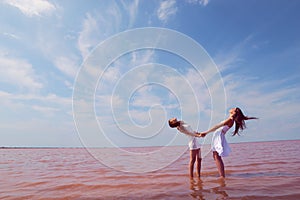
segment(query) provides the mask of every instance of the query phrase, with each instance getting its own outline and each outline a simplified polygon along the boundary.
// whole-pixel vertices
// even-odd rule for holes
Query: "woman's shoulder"
[[[227,118],[227,119],[223,121],[223,125],[225,126],[232,127],[234,122],[234,119],[231,117]]]

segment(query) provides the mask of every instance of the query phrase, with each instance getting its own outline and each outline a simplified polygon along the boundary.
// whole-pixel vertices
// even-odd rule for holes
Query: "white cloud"
[[[79,49],[83,58],[85,58],[91,51],[97,45],[102,41],[107,38],[123,30],[133,27],[138,13],[139,0],[135,0],[130,3],[124,1],[120,1],[119,3],[112,1],[113,2],[106,7],[103,7],[101,11],[97,12],[88,12],[85,17],[82,23],[82,29],[79,34],[79,37],[77,43]]]
[[[203,5],[201,6],[206,6],[209,2],[211,0],[186,0],[187,3],[196,4]]]
[[[2,106],[1,111],[2,114],[8,113],[11,115],[15,115],[19,121],[20,119],[24,120],[37,119],[46,121],[50,120],[47,118],[51,117],[51,121],[58,121],[62,119],[68,119],[68,122],[71,121],[72,99],[67,97],[60,97],[54,94],[49,94],[45,96],[34,94],[26,93],[28,94],[16,94],[0,91],[0,102]],[[52,117],[55,113],[55,119]]]
[[[45,96],[34,94],[16,94],[0,91],[0,111],[3,116],[7,116],[2,119],[0,127],[3,139],[1,144],[16,145],[20,146],[27,145],[32,146],[39,145],[37,146],[49,145],[49,141],[44,138],[56,138],[57,142],[52,145],[58,145],[64,134],[68,133],[71,141],[75,135],[74,123],[72,119],[71,107],[71,98],[66,98],[51,94]],[[70,145],[77,145],[74,143],[70,143]],[[24,141],[28,139],[28,144]],[[23,137],[25,139],[19,139]],[[5,133],[10,133],[6,135]],[[42,138],[37,139],[38,137]]]
[[[165,23],[166,22],[167,22],[170,17],[174,15],[175,15],[178,10],[178,8],[176,6],[176,1],[174,0],[166,0],[161,2],[159,7],[157,11],[157,15],[160,20]]]
[[[111,109],[110,106],[112,104],[115,106],[120,106],[125,104],[121,98],[117,95],[111,96],[113,95],[98,95],[94,98],[96,98],[97,105],[99,102],[99,107],[102,108],[109,109],[109,110]]]
[[[299,105],[299,90],[297,86],[283,87],[279,87],[276,89],[271,91],[267,88],[278,84],[276,80],[265,82],[259,82],[241,77],[240,79],[236,80],[236,76],[224,77],[228,103],[231,106],[239,106],[244,111],[246,115],[260,117],[259,121],[253,122],[247,131],[252,133],[246,136],[249,138],[253,138],[253,140],[270,140],[270,138],[275,139],[289,139],[295,137],[295,132],[300,128],[299,121],[300,108]],[[285,136],[281,135],[284,133]]]
[[[147,80],[148,73],[146,73],[147,70],[141,72],[137,68],[143,69],[143,67],[147,68],[145,65],[154,62],[154,50],[144,50],[140,51],[138,50],[131,53],[126,54],[122,56],[118,59],[113,62],[103,73],[101,78],[99,81],[97,90],[102,94],[111,93],[119,83],[119,81],[127,82],[123,85],[129,84],[131,85],[135,83],[139,83],[141,79],[142,80]],[[100,74],[95,71],[101,70],[97,68],[97,70],[89,72],[91,75]],[[126,77],[130,77],[129,79]],[[126,86],[128,89],[128,85]]]
[[[50,116],[54,114],[56,112],[60,110],[57,108],[55,108],[47,106],[39,106],[35,105],[31,107],[33,108],[33,109],[39,112],[40,112],[45,115]]]
[[[122,16],[120,12],[121,12],[117,4],[112,4],[107,8],[100,13],[91,14],[93,13],[87,13],[82,25],[82,29],[79,34],[78,43],[78,47],[84,59],[89,54],[92,49],[102,41],[120,30],[122,20]]]
[[[49,94],[44,96],[36,94],[14,94],[2,91],[0,91],[0,99],[3,100],[7,100],[10,102],[17,102],[15,101],[22,102],[35,102],[41,105],[55,105],[59,107],[68,107],[68,105],[71,109],[72,99],[70,98],[62,97],[58,96],[55,94]],[[24,104],[27,108],[28,106],[29,105],[24,103]],[[31,105],[35,105],[37,104],[33,104]]]
[[[10,38],[18,40],[21,38],[19,36],[11,33],[4,32],[3,34],[2,32],[3,35],[9,38]]]
[[[162,103],[162,99],[158,96],[154,94],[151,91],[151,86],[146,87],[140,88],[134,96],[131,104],[132,106],[145,107],[151,107],[154,105],[161,105]]]
[[[87,13],[85,19],[83,20],[82,29],[80,33],[79,34],[78,43],[78,47],[80,51],[83,58],[84,58],[89,55],[89,54],[93,48],[97,45],[103,40],[107,38],[119,30],[120,25],[122,18],[118,9],[116,5],[106,9],[103,13],[99,14],[99,13],[94,14],[90,13]]]
[[[81,32],[80,33],[78,40],[78,46],[81,53],[84,59],[87,56],[91,50],[91,48],[95,46],[97,42],[95,40],[92,35],[96,35],[100,33],[98,33],[98,28],[97,21],[91,14],[87,14],[85,19],[83,22],[83,28]]]
[[[54,5],[49,2],[45,0],[5,0],[4,2],[19,9],[22,13],[30,17],[35,16],[40,16],[43,14],[48,14],[52,12],[56,9]]]
[[[79,67],[75,59],[76,58],[72,59],[66,57],[61,56],[57,58],[56,58],[54,62],[56,67],[62,72],[66,75],[72,78],[75,78],[77,71]]]
[[[299,90],[297,85],[290,85],[288,84],[291,79],[298,79],[299,76],[289,77],[286,80],[282,79],[271,80],[265,81],[258,77],[251,77],[249,74],[246,76],[240,73],[240,69],[237,68],[243,60],[242,56],[245,50],[250,44],[252,37],[251,35],[241,42],[234,46],[225,53],[218,54],[215,59],[222,72],[226,93],[227,105],[231,107],[239,106],[250,116],[255,116],[260,118],[259,122],[254,122],[255,125],[251,125],[247,132],[252,132],[251,135],[247,135],[247,138],[254,141],[260,140],[264,140],[267,138],[280,139],[285,138],[280,133],[285,132],[287,139],[295,137],[294,133],[300,126],[294,125],[299,123],[298,117],[300,113],[299,100]],[[234,138],[234,140],[239,140],[238,138]]]
[[[7,83],[14,86],[17,86],[22,89],[33,90],[41,89],[44,86],[39,82],[37,80],[37,76],[31,64],[24,60],[23,60],[16,58],[10,58],[6,55],[0,55],[0,74],[1,82]]]
[[[132,52],[132,56],[130,62],[130,66],[136,66],[150,63],[152,61],[155,59],[154,54],[155,56],[155,51],[153,50],[145,50],[141,51],[136,51]]]
[[[295,86],[289,87],[279,87],[273,91],[269,91],[268,88],[271,86],[275,86],[278,84],[277,80],[265,82],[260,82],[247,78],[240,77],[238,80],[235,75],[225,76],[224,79],[228,100],[228,103],[232,105],[245,105],[245,107],[249,107],[253,108],[256,113],[264,115],[267,114],[267,119],[275,119],[279,116],[274,114],[274,112],[279,113],[282,118],[290,118],[293,114],[292,110],[296,113],[300,113],[300,108],[295,110],[297,103],[297,97],[299,89]]]
[[[118,79],[119,81],[119,79],[121,75],[120,76],[120,71],[119,71],[120,69],[116,67],[111,67],[107,69],[103,75],[101,81],[102,79],[107,82],[109,82],[106,84],[110,84],[108,83],[112,84],[116,82]]]
[[[241,55],[250,44],[251,40],[253,37],[253,35],[250,35],[243,40],[232,47],[231,48],[230,50],[225,51],[221,51],[216,55],[214,56],[214,60],[217,64],[218,65],[220,70],[223,71],[224,71],[228,69],[232,70],[234,67],[239,66],[236,64],[239,64],[244,61]]]
[[[139,0],[133,0],[131,4],[127,4],[122,1],[122,3],[125,9],[129,16],[129,23],[128,27],[132,27],[135,22],[138,10]]]

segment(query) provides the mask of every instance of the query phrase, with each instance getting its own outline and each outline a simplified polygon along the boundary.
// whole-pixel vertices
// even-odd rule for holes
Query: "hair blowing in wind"
[[[238,133],[246,128],[245,120],[255,119],[259,119],[256,117],[249,117],[244,115],[240,108],[236,108],[236,112],[233,117],[235,124],[235,129],[233,133],[233,136],[238,135],[240,134]]]

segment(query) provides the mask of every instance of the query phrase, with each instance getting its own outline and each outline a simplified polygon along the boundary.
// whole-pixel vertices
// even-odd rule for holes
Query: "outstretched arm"
[[[177,128],[180,132],[190,136],[199,137],[200,134],[195,131],[190,130],[185,127],[181,126],[183,127]]]
[[[196,132],[187,132],[189,133],[185,133],[185,134],[196,137],[200,137],[200,133]]]
[[[212,132],[225,125],[232,119],[228,118],[227,120],[223,121],[218,124],[214,126],[210,129],[206,131],[202,132],[200,132],[200,136],[203,137],[207,135],[208,133]]]
[[[259,119],[260,118],[254,117],[250,117],[246,116],[245,120],[255,119]]]

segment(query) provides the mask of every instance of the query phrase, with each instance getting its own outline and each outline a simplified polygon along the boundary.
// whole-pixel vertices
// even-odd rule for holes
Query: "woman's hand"
[[[199,135],[199,137],[205,137],[207,134],[207,132],[200,132]]]
[[[200,132],[195,132],[196,135],[194,136],[198,137],[202,137]]]

